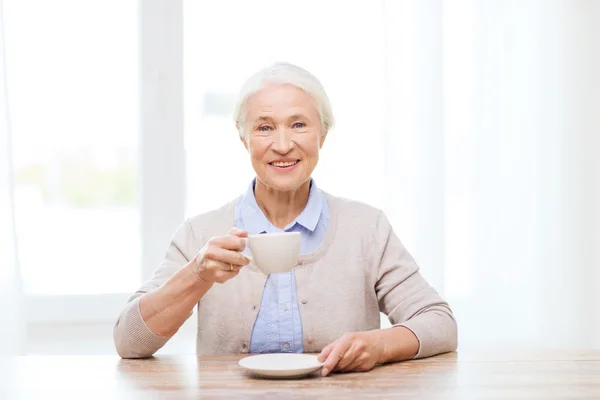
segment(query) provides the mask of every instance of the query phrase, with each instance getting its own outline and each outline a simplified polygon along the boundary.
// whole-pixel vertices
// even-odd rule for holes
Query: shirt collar
[[[312,179],[311,178],[309,195],[307,204],[301,214],[296,218],[296,222],[312,232],[315,230],[321,216],[323,208],[323,201],[322,194]]]
[[[251,234],[255,234],[264,232],[268,232],[270,227],[272,226],[258,205],[254,193],[255,179],[254,179],[241,199],[240,208],[241,215],[245,229]],[[320,219],[323,208],[323,194],[317,187],[313,179],[311,178],[309,195],[307,204],[302,212],[296,219],[286,226],[284,230],[290,229],[297,223],[310,231],[314,231]]]

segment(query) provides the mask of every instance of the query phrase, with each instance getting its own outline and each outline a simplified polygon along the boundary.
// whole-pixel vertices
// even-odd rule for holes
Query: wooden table
[[[432,358],[383,366],[366,373],[337,374],[326,378],[315,376],[299,380],[268,380],[253,378],[236,365],[241,356],[198,357],[194,356],[165,356],[144,360],[122,360],[113,356],[26,356],[0,361],[0,399],[63,399],[67,398],[138,399],[298,399],[402,399],[600,399],[600,351],[575,351],[571,352],[541,352],[516,355],[502,354],[490,355],[448,354]]]

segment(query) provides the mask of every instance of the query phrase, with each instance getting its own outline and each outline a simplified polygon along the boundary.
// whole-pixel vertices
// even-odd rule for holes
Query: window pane
[[[29,294],[92,294],[131,291],[139,282],[139,239],[137,167],[138,47],[137,2],[113,0],[99,2],[59,0],[55,1],[4,0],[5,26],[7,41],[7,71],[13,133],[16,180],[16,217],[20,262],[25,291]]]
[[[334,194],[364,201],[383,208],[384,167],[383,148],[383,86],[384,60],[383,19],[381,2],[369,0],[348,2],[316,0],[297,2],[285,2],[266,0],[247,2],[186,0],[184,4],[184,62],[185,124],[188,190],[187,214],[196,214],[216,207],[244,192],[253,176],[251,163],[232,122],[232,110],[237,92],[250,74],[277,61],[291,62],[309,70],[320,79],[329,95],[338,125],[327,138],[314,177],[320,187]]]

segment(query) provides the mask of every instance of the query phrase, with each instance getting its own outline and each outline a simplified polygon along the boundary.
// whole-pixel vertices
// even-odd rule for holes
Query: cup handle
[[[250,261],[248,262],[253,263],[253,257],[249,254],[245,253],[241,253]],[[248,238],[242,238],[245,244],[245,247],[250,251],[249,247]]]

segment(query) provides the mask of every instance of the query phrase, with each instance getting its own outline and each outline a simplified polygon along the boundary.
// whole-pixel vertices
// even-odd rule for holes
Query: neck
[[[254,192],[257,203],[269,221],[275,226],[282,229],[299,216],[306,206],[308,200],[310,189],[310,179],[294,191],[277,191],[267,186],[258,179],[256,180]]]

